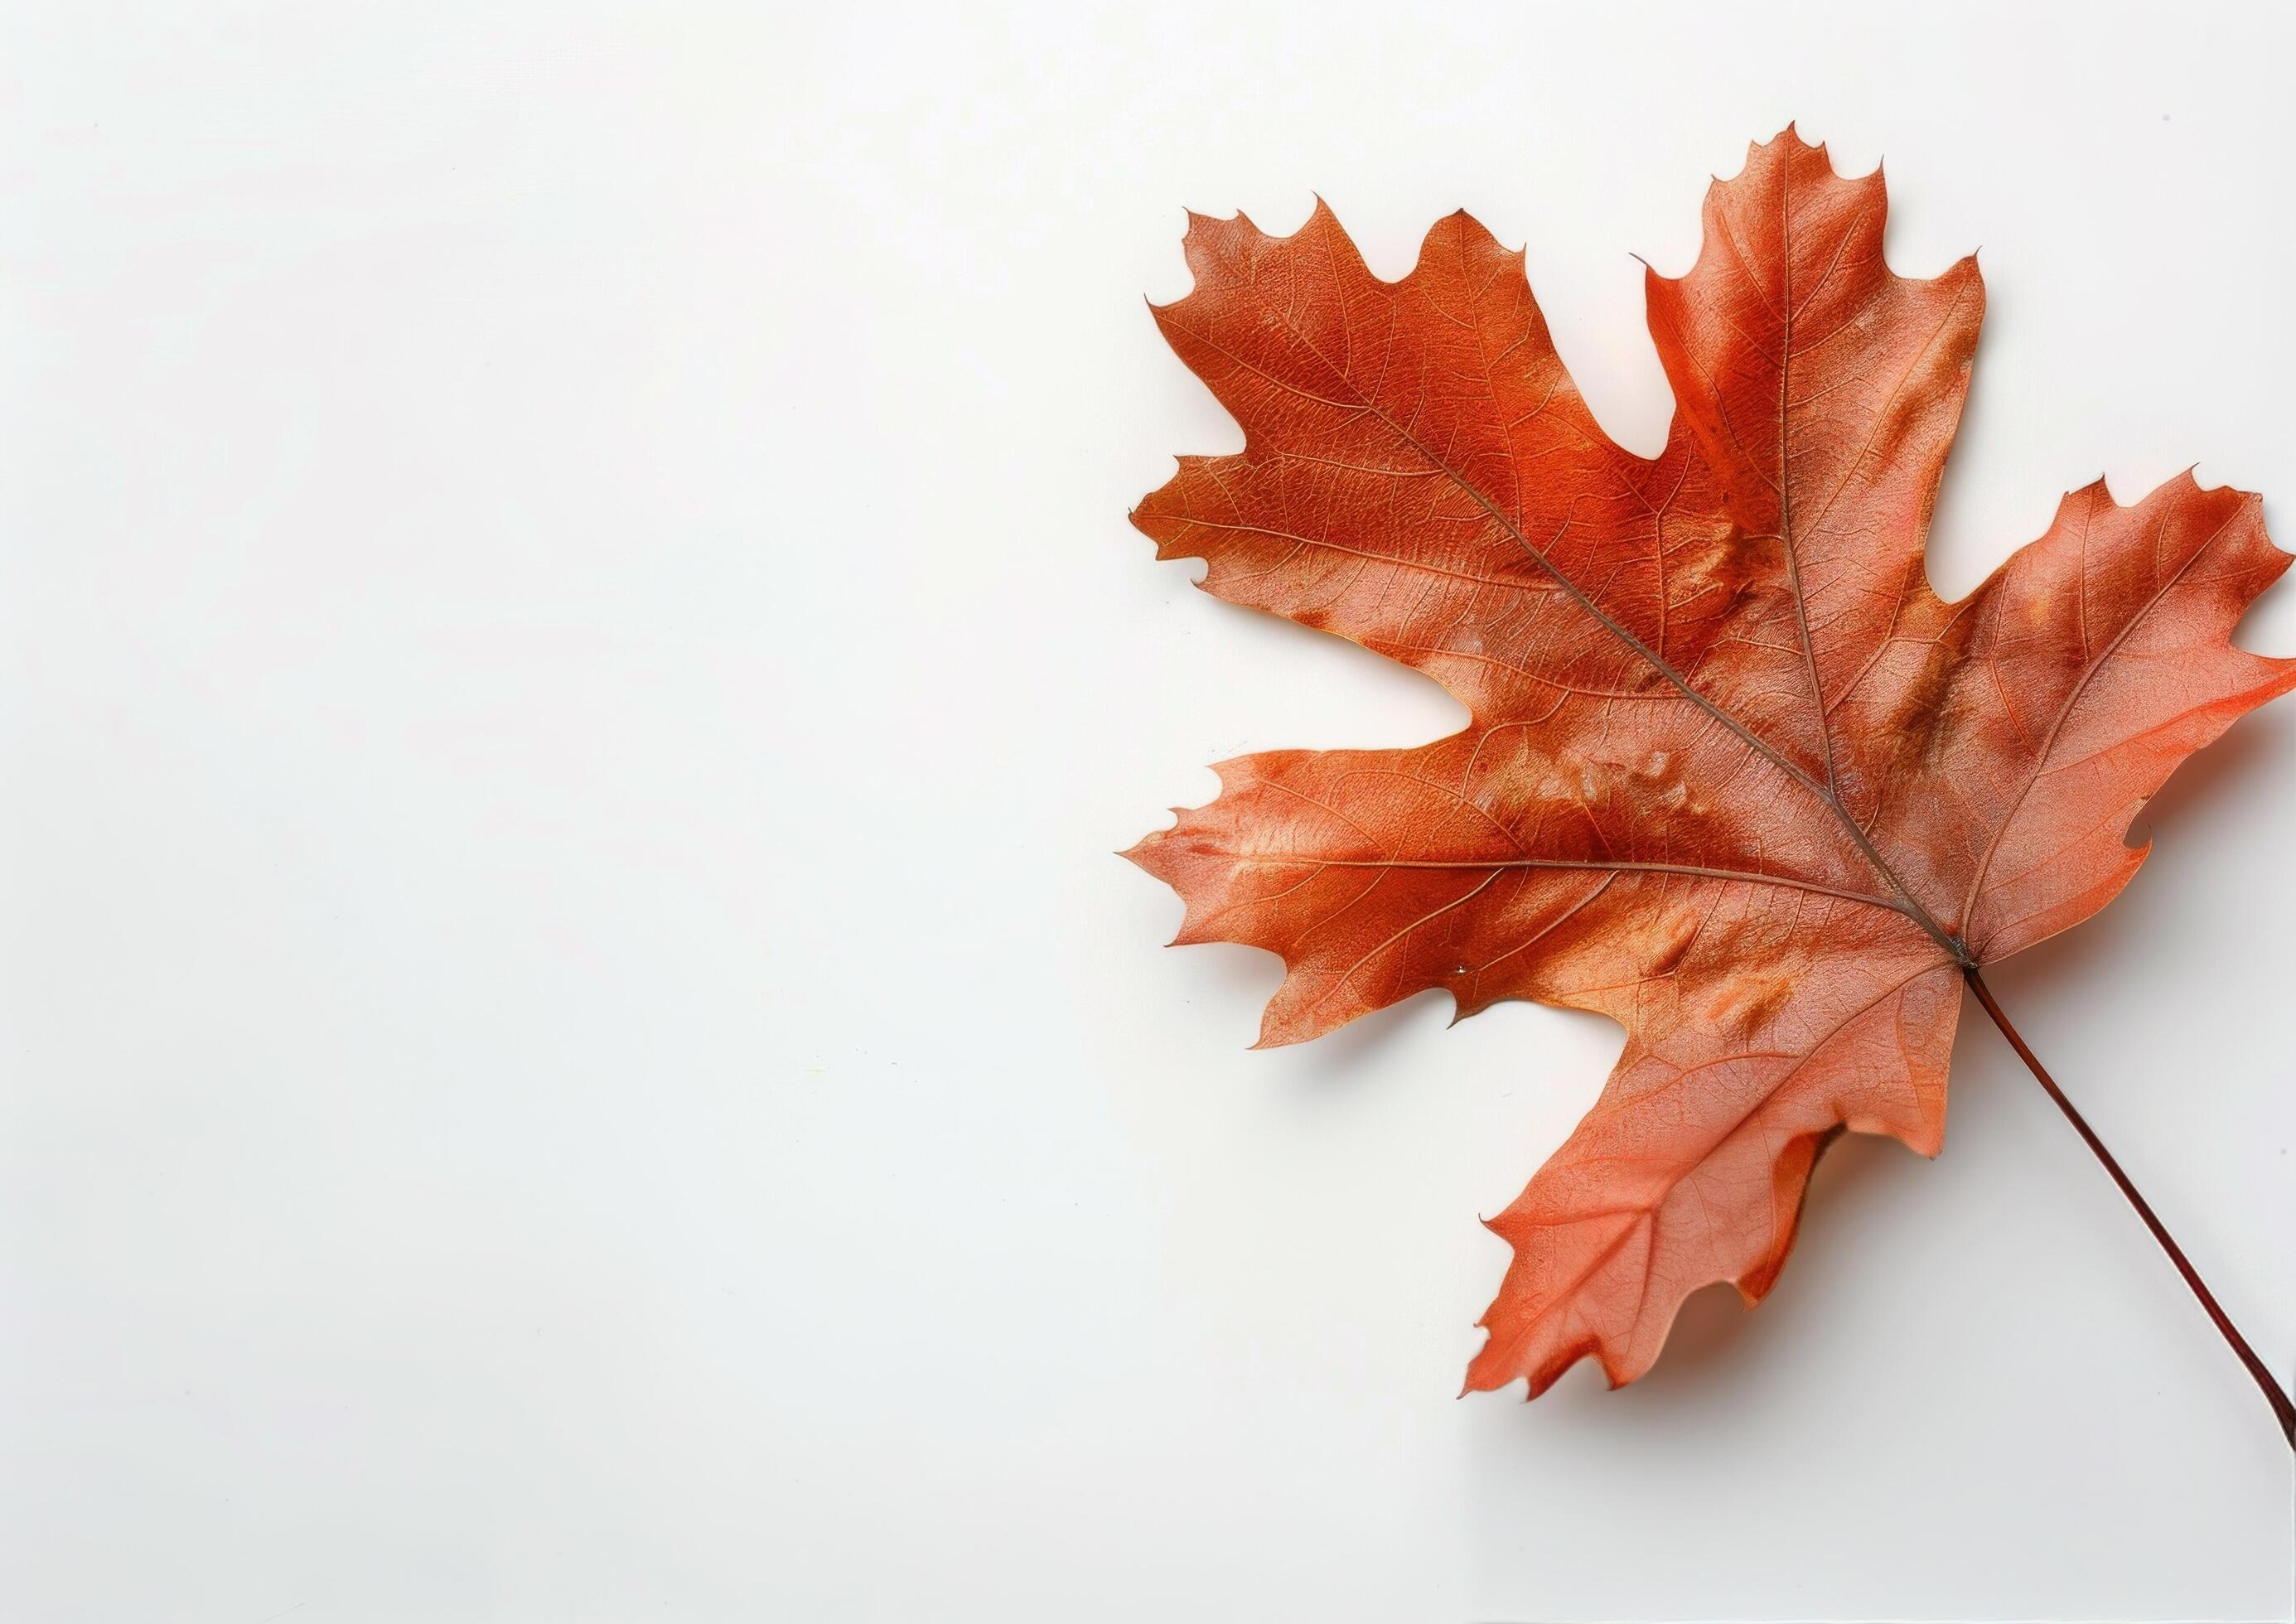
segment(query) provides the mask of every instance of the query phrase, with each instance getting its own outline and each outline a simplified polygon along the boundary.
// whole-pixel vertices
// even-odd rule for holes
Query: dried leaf
[[[1527,1381],[1534,1397],[1583,1356],[1620,1384],[1649,1369],[1685,1295],[1719,1279],[1758,1300],[1785,1261],[1815,1157],[1842,1128],[1938,1152],[1964,966],[1988,964],[2095,914],[2144,861],[2123,834],[2171,770],[2245,711],[2296,685],[2296,664],[2233,648],[2234,621],[2290,561],[2266,539],[2255,496],[2179,478],[2124,508],[2098,483],[2066,496],[2051,528],[1958,604],[1931,590],[1922,554],[1939,479],[1964,398],[1984,301],[1973,258],[1926,282],[1896,276],[1883,261],[1883,178],[1843,179],[1790,128],[1709,192],[1701,257],[1682,278],[1647,275],[1650,325],[1678,406],[1664,452],[1646,460],[1608,440],[1562,365],[1515,253],[1461,212],[1438,224],[1402,282],[1376,279],[1325,207],[1289,238],[1194,216],[1185,243],[1194,290],[1155,315],[1169,342],[1246,430],[1242,455],[1191,458],[1133,514],[1165,559],[1205,558],[1208,591],[1354,640],[1440,681],[1472,713],[1464,731],[1419,749],[1267,752],[1221,764],[1222,794],[1128,854],[1185,900],[1181,942],[1244,942],[1281,955],[1288,974],[1266,1012],[1262,1044],[1294,1043],[1432,987],[1450,990],[1463,1016],[1510,997],[1602,1012],[1626,1028],[1626,1047],[1596,1106],[1492,1226],[1514,1250],[1467,1386]]]

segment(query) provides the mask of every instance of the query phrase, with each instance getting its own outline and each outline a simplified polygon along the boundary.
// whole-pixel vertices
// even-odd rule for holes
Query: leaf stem
[[[2296,1449],[2296,1407],[2266,1363],[2237,1329],[2173,1237],[2090,1126],[2050,1076],[2009,1021],[1974,965],[1964,967],[1964,973],[1971,989],[2006,1039],[2128,1201],[2261,1390],[2292,1449]]]

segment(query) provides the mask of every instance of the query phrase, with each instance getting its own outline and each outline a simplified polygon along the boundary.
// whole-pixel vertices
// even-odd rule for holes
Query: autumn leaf
[[[1758,1301],[1787,1259],[1814,1160],[1841,1129],[1892,1136],[1926,1156],[1941,1148],[1949,1053],[1968,974],[2089,917],[2126,886],[2146,854],[2124,843],[2136,811],[2186,756],[2296,680],[2296,664],[2234,649],[2234,623],[2290,561],[2266,538],[2255,496],[2179,478],[2124,507],[2099,482],[2065,496],[2050,528],[1959,603],[1931,589],[1922,555],[1939,476],[1965,395],[1985,299],[1973,258],[1928,281],[1896,276],[1883,261],[1883,177],[1842,178],[1789,127],[1707,195],[1700,258],[1682,277],[1646,275],[1650,327],[1678,406],[1664,451],[1644,459],[1607,439],[1563,367],[1526,281],[1523,260],[1462,212],[1436,225],[1407,278],[1377,279],[1323,204],[1292,236],[1194,216],[1185,242],[1193,291],[1154,315],[1172,346],[1245,429],[1242,455],[1191,458],[1132,515],[1165,559],[1203,558],[1216,595],[1342,636],[1433,677],[1469,709],[1464,731],[1418,749],[1264,752],[1220,764],[1221,794],[1128,854],[1185,899],[1180,942],[1242,942],[1280,954],[1287,974],[1266,1012],[1261,1043],[1292,1044],[1433,987],[1451,992],[1463,1016],[1509,997],[1601,1012],[1626,1029],[1625,1050],[1592,1111],[1491,1226],[1514,1251],[1466,1385],[1541,1391],[1584,1356],[1620,1385],[1649,1369],[1685,1297],[1718,1280]]]

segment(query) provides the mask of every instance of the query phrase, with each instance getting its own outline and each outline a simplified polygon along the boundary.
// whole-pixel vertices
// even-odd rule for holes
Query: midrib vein
[[[1898,905],[1887,897],[1830,886],[1796,877],[1695,865],[1603,858],[1575,859],[1518,857],[1423,859],[1375,857],[1349,858],[1232,851],[1203,846],[1203,851],[1239,864],[1281,867],[1307,866],[1389,870],[1479,872],[1510,869],[1538,869],[1626,874],[1657,874],[1792,889],[1903,912]]]
[[[1776,421],[1778,467],[1779,537],[1787,566],[1788,581],[1818,730],[1824,775],[1825,798],[1838,813],[1837,781],[1825,698],[1819,674],[1799,568],[1798,550],[1792,530],[1791,456],[1789,425],[1790,379],[1793,349],[1792,255],[1791,228],[1791,153],[1780,169],[1780,238],[1781,288],[1778,307],[1781,331]]]

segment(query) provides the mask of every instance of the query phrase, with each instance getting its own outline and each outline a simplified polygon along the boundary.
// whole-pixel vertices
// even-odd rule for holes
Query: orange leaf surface
[[[1280,954],[1288,973],[1265,1013],[1262,1044],[1294,1043],[1432,987],[1450,990],[1463,1016],[1509,997],[1601,1012],[1626,1029],[1625,1050],[1590,1114],[1491,1226],[1514,1251],[1466,1384],[1542,1390],[1582,1356],[1622,1384],[1650,1367],[1685,1297],[1721,1279],[1759,1300],[1786,1259],[1816,1156],[1844,1128],[1938,1152],[1964,966],[1988,964],[2093,915],[2127,884],[2146,853],[2124,843],[2135,814],[2184,758],[2296,679],[2296,664],[2234,649],[2233,625],[2290,560],[2265,537],[2255,496],[2179,478],[2125,508],[2099,482],[2065,497],[2050,529],[1957,604],[1931,589],[1922,558],[1934,495],[1966,390],[1984,300],[1973,258],[1925,282],[1896,276],[1883,261],[1883,178],[1842,179],[1789,128],[1708,193],[1702,254],[1683,277],[1647,276],[1650,327],[1678,405],[1664,451],[1646,460],[1606,439],[1560,362],[1516,253],[1461,212],[1436,225],[1407,278],[1380,281],[1323,205],[1289,238],[1194,216],[1185,245],[1194,289],[1155,316],[1172,346],[1245,429],[1241,455],[1191,458],[1132,515],[1166,559],[1202,557],[1212,594],[1353,639],[1441,682],[1472,714],[1464,732],[1417,749],[1265,752],[1221,764],[1222,793],[1128,854],[1185,899],[1180,942],[1242,942]]]

